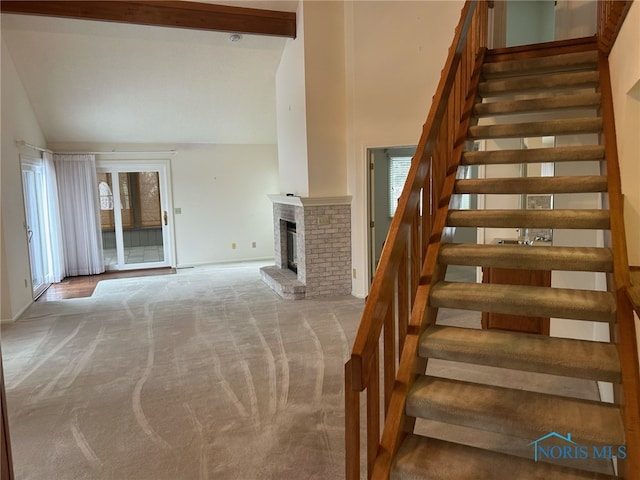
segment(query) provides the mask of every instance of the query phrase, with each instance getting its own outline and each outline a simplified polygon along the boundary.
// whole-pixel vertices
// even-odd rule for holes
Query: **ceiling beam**
[[[158,26],[265,35],[296,38],[296,13],[290,12],[258,9],[182,1],[82,1],[35,0],[9,1],[1,0],[0,5],[0,12],[7,13],[59,17]]]

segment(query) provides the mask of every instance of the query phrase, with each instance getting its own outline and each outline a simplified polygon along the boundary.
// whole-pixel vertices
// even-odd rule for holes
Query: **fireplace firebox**
[[[296,223],[292,222],[286,221],[286,241],[287,263],[287,268],[291,270],[296,273],[298,269],[297,246],[297,240]]]

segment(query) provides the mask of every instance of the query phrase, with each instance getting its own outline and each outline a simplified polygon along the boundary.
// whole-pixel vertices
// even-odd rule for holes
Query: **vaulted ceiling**
[[[276,144],[275,99],[275,75],[286,39],[268,36],[246,35],[238,42],[230,42],[229,33],[8,14],[2,14],[2,34],[48,143],[161,143],[170,144],[201,143]],[[221,3],[295,12],[297,1],[251,2],[220,2]]]

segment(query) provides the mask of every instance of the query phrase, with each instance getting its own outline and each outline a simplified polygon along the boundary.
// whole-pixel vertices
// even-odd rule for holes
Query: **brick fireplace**
[[[262,279],[284,298],[295,299],[327,295],[347,295],[351,293],[351,197],[305,197],[270,195],[273,206],[275,265],[261,268]],[[295,253],[297,272],[290,270],[288,264],[293,256],[286,251],[292,235],[295,235]],[[295,234],[291,226],[295,224]]]

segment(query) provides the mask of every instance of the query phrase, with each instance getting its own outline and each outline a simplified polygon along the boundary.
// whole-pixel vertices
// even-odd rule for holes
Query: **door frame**
[[[382,150],[395,151],[407,151],[405,152],[398,152],[397,156],[404,155],[413,156],[418,145],[388,145],[386,146],[367,146],[364,150],[365,182],[366,212],[364,225],[366,233],[366,260],[365,264],[366,268],[366,295],[370,291],[376,267],[375,250],[375,224],[373,224],[375,217],[375,210],[374,199],[376,194],[374,186],[375,173],[375,169],[371,167],[374,161],[374,152]],[[384,193],[388,198],[388,190]]]
[[[107,270],[116,271],[141,269],[150,268],[175,267],[175,239],[172,193],[170,186],[170,160],[166,159],[136,160],[108,160],[96,160],[96,170],[101,173],[111,173],[113,179],[118,179],[118,173],[133,172],[158,172],[159,176],[161,211],[166,214],[166,225],[161,221],[164,252],[164,261],[160,262],[128,264],[118,261],[117,265],[104,266]],[[116,251],[119,252],[122,248],[122,238],[120,233],[120,240],[116,240],[117,246]],[[113,188],[114,200],[119,199],[119,188]],[[117,257],[120,258],[120,252]]]

